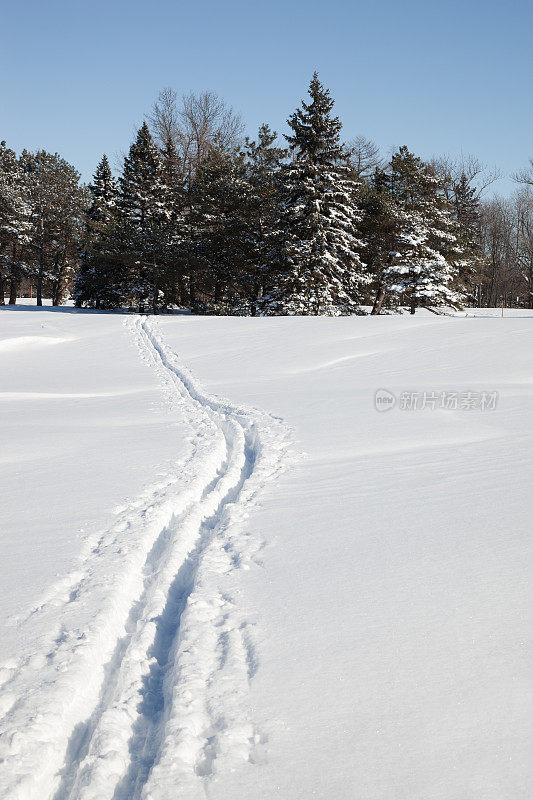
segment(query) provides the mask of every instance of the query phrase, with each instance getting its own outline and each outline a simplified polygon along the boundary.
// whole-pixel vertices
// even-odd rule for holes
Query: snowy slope
[[[27,800],[208,798],[411,800],[526,800],[533,793],[531,681],[530,538],[532,456],[532,317],[526,313],[502,319],[435,317],[227,319],[180,316],[155,320],[109,314],[0,312],[3,432],[2,584],[3,646],[0,796]],[[402,410],[400,395],[450,392],[499,393],[496,408]],[[383,414],[374,410],[374,393],[380,388],[395,393],[397,406]]]

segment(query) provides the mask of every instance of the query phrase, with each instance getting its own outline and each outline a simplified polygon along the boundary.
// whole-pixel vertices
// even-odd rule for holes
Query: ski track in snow
[[[125,320],[142,357],[162,379],[167,400],[179,409],[194,432],[186,460],[170,476],[118,510],[115,525],[87,541],[76,568],[52,586],[34,607],[12,623],[22,628],[37,617],[51,620],[34,651],[19,663],[5,663],[0,669],[0,796],[6,800],[158,800],[208,797],[211,778],[263,758],[265,736],[257,729],[247,700],[248,686],[258,666],[253,637],[253,623],[224,586],[225,577],[238,568],[248,568],[263,543],[246,529],[245,521],[259,489],[283,468],[288,446],[288,432],[281,419],[207,395],[162,340],[154,323],[144,317]]]

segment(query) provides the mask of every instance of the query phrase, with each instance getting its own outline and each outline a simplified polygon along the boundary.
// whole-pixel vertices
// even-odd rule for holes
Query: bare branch
[[[533,159],[530,159],[530,166],[521,170],[513,175],[513,179],[518,183],[523,184],[529,186],[533,186]]]
[[[357,136],[356,138],[346,143],[346,151],[348,155],[350,164],[357,178],[363,180],[370,177],[376,169],[380,168],[383,164],[383,159],[380,154],[379,148],[375,142],[363,136]]]
[[[458,159],[448,155],[432,158],[430,163],[436,174],[442,178],[446,190],[452,192],[464,174],[468,184],[475,189],[475,197],[479,200],[487,188],[502,177],[502,173],[497,167],[489,168],[475,156],[471,155],[462,156]]]

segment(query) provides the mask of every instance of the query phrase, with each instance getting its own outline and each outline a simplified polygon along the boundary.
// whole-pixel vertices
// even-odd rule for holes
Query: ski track
[[[118,510],[115,524],[87,541],[75,569],[50,587],[37,604],[13,622],[23,631],[37,619],[49,633],[41,636],[32,653],[18,663],[5,663],[0,669],[0,796],[6,800],[158,800],[208,798],[211,779],[243,764],[263,760],[266,738],[254,723],[247,689],[258,667],[253,625],[227,588],[227,577],[236,569],[249,567],[263,543],[246,529],[245,521],[259,489],[285,466],[289,437],[282,420],[206,394],[161,338],[155,324],[143,316],[125,322],[143,360],[161,377],[167,401],[182,414],[193,431],[188,455],[167,477]]]

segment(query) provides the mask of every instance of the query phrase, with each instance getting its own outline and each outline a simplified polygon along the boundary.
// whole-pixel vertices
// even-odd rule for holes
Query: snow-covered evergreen
[[[373,314],[407,305],[413,313],[418,306],[460,305],[465,298],[474,303],[522,297],[521,303],[533,304],[530,234],[533,204],[528,197],[511,201],[516,207],[480,205],[477,162],[465,171],[437,160],[427,165],[403,146],[386,166],[375,144],[359,135],[349,146],[341,144],[341,122],[333,113],[334,101],[315,73],[309,87],[309,98],[289,118],[288,150],[280,147],[268,125],[262,125],[255,141],[241,138],[241,121],[212,93],[185,97],[181,110],[171,89],[162,93],[151,118],[138,129],[116,181],[104,155],[90,187],[81,186],[78,172],[56,153],[24,151],[19,157],[2,142],[0,146],[0,290],[0,303],[8,289],[11,302],[32,280],[40,304],[44,291],[58,303],[72,284],[77,305],[163,309],[177,305],[211,313],[333,315],[361,313],[361,307],[371,305]]]
[[[409,305],[411,313],[415,313],[417,307],[426,305],[460,307],[463,297],[461,290],[456,287],[458,272],[454,262],[460,251],[457,243],[456,228],[449,205],[442,191],[441,181],[421,159],[415,156],[404,146],[392,158],[390,168],[390,181],[393,197],[401,212],[399,229],[397,235],[397,252],[392,264],[385,269],[385,278],[389,292],[398,297],[399,301]]]
[[[161,195],[163,186],[161,154],[150,133],[148,126],[145,121],[138,132],[136,138],[124,160],[123,170],[120,179],[120,207],[130,221],[142,227],[151,219],[163,213],[164,205]]]
[[[245,153],[247,178],[249,186],[249,235],[253,253],[247,274],[243,276],[243,287],[249,303],[250,314],[255,315],[259,302],[268,289],[271,269],[272,253],[275,247],[277,226],[277,205],[281,167],[287,155],[287,150],[277,145],[277,133],[266,124],[259,127],[257,140],[246,139]]]
[[[29,247],[31,243],[31,208],[29,200],[28,184],[23,166],[23,160],[17,159],[15,152],[6,146],[3,140],[0,144],[0,285],[0,302],[4,301],[4,283],[9,285],[9,302],[15,302],[19,283],[22,278],[32,273],[29,264]]]
[[[118,185],[113,175],[106,155],[104,154],[95,172],[92,184],[90,184],[91,204],[86,214],[86,230],[84,246],[82,250],[80,268],[75,282],[74,296],[77,307],[86,304],[97,308],[118,306],[122,299],[123,272],[113,255],[113,235],[117,220]]]
[[[161,284],[165,282],[165,262],[175,234],[167,228],[172,216],[168,207],[169,187],[164,180],[162,154],[153,139],[146,121],[141,127],[124,160],[123,171],[119,181],[120,188],[119,205],[119,244],[127,265],[128,285],[123,290],[130,302],[144,304],[149,303],[155,312],[159,308]]]
[[[93,226],[98,230],[98,226],[104,226],[110,223],[113,218],[117,204],[118,192],[118,187],[117,182],[113,176],[107,156],[104,153],[95,173],[93,183],[90,185],[91,197],[92,202],[87,215]]]
[[[318,314],[337,315],[357,311],[366,278],[360,256],[362,244],[357,231],[361,216],[356,203],[357,184],[347,164],[340,138],[341,122],[331,115],[334,102],[315,73],[309,87],[310,103],[304,102],[287,121],[293,133],[287,137],[293,161],[285,167],[279,204],[278,223],[278,241],[273,264],[275,271],[270,290],[260,304],[266,314]]]
[[[21,156],[31,212],[31,241],[32,259],[36,276],[36,288],[37,304],[42,305],[43,290],[45,285],[54,304],[60,304],[67,288],[74,278],[79,265],[79,246],[83,229],[83,213],[87,203],[87,193],[80,183],[80,174],[74,167],[56,153],[40,150],[35,153],[23,152]]]

